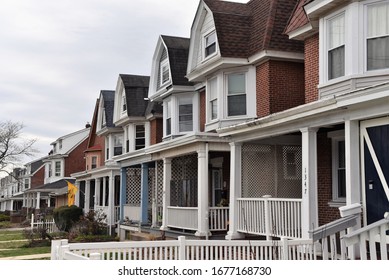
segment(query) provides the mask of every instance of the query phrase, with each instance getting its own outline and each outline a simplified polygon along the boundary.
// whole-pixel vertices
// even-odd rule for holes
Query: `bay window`
[[[227,112],[228,116],[233,116],[246,115],[246,75],[243,73],[237,73],[227,75],[227,85],[228,89],[227,94]]]
[[[337,16],[328,20],[328,80],[340,77],[345,75],[345,15],[341,14]]]
[[[389,68],[389,2],[368,5],[367,8],[367,70],[375,70],[380,69]]]
[[[179,112],[179,121],[178,119],[179,125],[179,132],[183,132],[192,131],[193,129],[193,109],[192,98],[180,98],[179,101],[178,114]]]

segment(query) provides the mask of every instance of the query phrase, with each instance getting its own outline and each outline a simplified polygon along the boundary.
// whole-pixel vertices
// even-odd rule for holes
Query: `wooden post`
[[[289,260],[288,239],[287,238],[283,238],[281,239],[282,243],[282,260]]]
[[[264,198],[265,217],[265,231],[267,241],[272,239],[272,229],[271,214],[269,200],[272,196],[270,195],[266,195],[262,197]]]
[[[186,240],[185,236],[180,236],[178,237],[179,251],[179,260],[186,260]]]

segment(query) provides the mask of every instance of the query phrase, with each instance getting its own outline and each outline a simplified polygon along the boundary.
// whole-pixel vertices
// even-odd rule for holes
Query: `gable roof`
[[[115,95],[115,91],[103,90],[101,92],[101,98],[102,96],[104,103],[103,101],[104,106],[106,127],[114,127],[115,125],[113,124],[114,106]]]
[[[301,42],[290,40],[283,32],[293,10],[296,4],[297,0],[252,0],[245,4],[241,3],[228,2],[217,0],[202,0],[211,11],[213,15],[221,56],[224,57],[245,58],[265,50],[287,51],[296,52],[303,52],[303,46]]]
[[[308,17],[305,12],[304,7],[307,4],[313,1],[314,0],[299,0],[296,5],[292,14],[285,29],[284,33],[288,34],[289,33],[309,23],[309,21]]]
[[[169,65],[171,73],[172,83],[174,85],[192,85],[185,76],[186,74],[188,59],[190,42],[190,38],[177,37],[164,35],[160,35],[168,51]]]
[[[127,113],[128,117],[145,117],[145,111],[147,107],[148,103],[148,93],[149,83],[150,77],[148,76],[132,75],[126,74],[120,74],[119,76],[123,83],[126,95]]]

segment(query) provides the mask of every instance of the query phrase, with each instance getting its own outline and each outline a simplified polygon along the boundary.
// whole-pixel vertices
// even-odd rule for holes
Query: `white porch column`
[[[199,146],[197,153],[198,153],[198,229],[195,234],[197,236],[203,236],[207,237],[210,235],[209,228],[209,199],[208,176],[208,143],[201,143]]]
[[[360,167],[360,148],[359,137],[360,130],[359,125],[359,121],[355,121],[345,120],[345,149],[346,183],[346,205],[351,205],[355,203],[361,203],[361,187],[360,176],[361,172]],[[359,250],[356,245],[354,248],[350,248],[349,254],[355,257],[359,257]],[[350,230],[353,231],[359,229],[361,226],[361,214],[359,214],[359,218],[357,220],[357,224]]]
[[[318,213],[317,190],[317,134],[318,128],[301,128],[302,136],[302,211],[301,215],[302,227],[302,239],[309,239],[309,231],[315,229],[318,225]]]
[[[39,192],[37,192],[37,196],[36,201],[37,205],[36,203],[36,209],[40,209],[40,197],[41,193]]]
[[[75,197],[75,205],[80,206],[80,181],[76,181],[75,184],[76,188],[77,186],[77,191]]]
[[[237,206],[237,199],[241,197],[241,191],[242,187],[241,183],[242,155],[242,143],[237,143],[233,142],[229,144],[231,148],[230,165],[230,186],[229,219],[229,230],[225,238],[229,240],[242,238],[243,236],[242,234],[237,232],[238,216],[239,210]]]
[[[107,189],[106,191],[107,185],[106,183],[107,181],[105,176],[103,179],[103,195],[102,193],[103,197],[103,201],[102,206],[107,206],[106,203],[106,193]]]
[[[170,191],[171,171],[171,159],[169,158],[164,158],[163,162],[164,166],[163,173],[163,211],[162,224],[160,229],[162,230],[166,230],[168,229],[167,224],[167,207],[170,206]]]
[[[95,181],[95,206],[100,206],[102,205],[99,205],[100,201],[100,178],[96,178]]]
[[[89,212],[90,208],[90,180],[86,180],[85,183],[85,199],[84,212],[87,213]]]
[[[114,220],[114,199],[115,181],[115,177],[113,173],[113,171],[112,170],[109,176],[109,184],[108,203],[108,215],[107,219],[110,226],[109,229],[110,234],[111,234],[112,228],[111,226],[114,225],[115,221]]]
[[[22,207],[26,207],[27,206],[27,202],[26,204],[27,200],[26,195],[27,197],[26,193],[23,193],[23,203]]]

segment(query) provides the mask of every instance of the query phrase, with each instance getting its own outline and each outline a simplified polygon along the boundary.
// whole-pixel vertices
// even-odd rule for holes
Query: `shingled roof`
[[[292,14],[285,29],[284,33],[288,34],[289,33],[309,23],[309,20],[305,12],[304,7],[307,4],[313,1],[314,0],[299,0],[296,5]]]
[[[148,96],[149,81],[150,77],[148,76],[133,75],[125,74],[119,74],[120,77],[124,85],[126,95],[127,111],[127,115],[130,117],[144,117],[148,102],[147,98]]]
[[[102,89],[101,93],[104,103],[105,116],[106,120],[105,119],[106,125],[107,128],[116,126],[113,123],[114,105],[115,95],[115,91],[103,90]]]
[[[252,0],[245,4],[241,3],[228,2],[217,0],[203,0],[205,4],[209,7],[213,15],[221,56],[226,57],[245,58],[264,50],[270,50],[299,52],[303,52],[303,46],[301,42],[290,40],[284,33],[285,28],[292,12],[296,4],[297,0]]]
[[[186,74],[188,59],[190,39],[188,38],[176,37],[172,36],[160,35],[167,48],[170,68],[172,80],[172,85],[184,85],[182,86],[192,85],[185,76]]]

